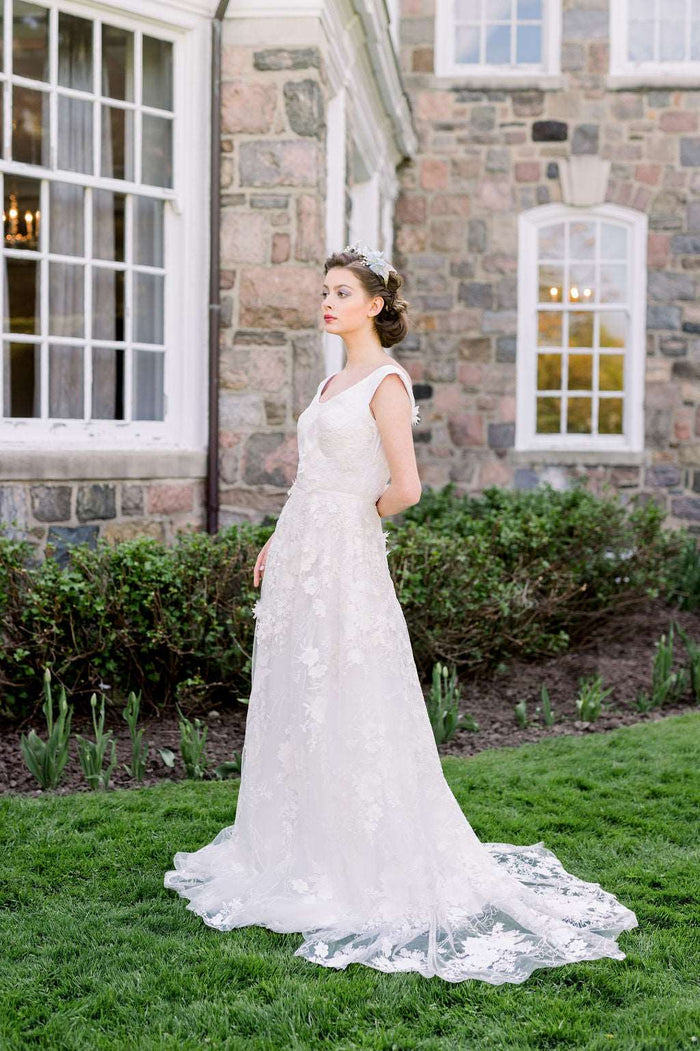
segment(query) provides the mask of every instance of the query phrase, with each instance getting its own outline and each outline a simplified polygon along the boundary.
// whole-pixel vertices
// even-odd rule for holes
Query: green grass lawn
[[[416,974],[385,974],[355,963],[344,971],[327,970],[292,954],[302,938],[252,926],[224,933],[206,927],[162,881],[176,850],[196,850],[233,820],[238,782],[173,783],[143,790],[42,798],[4,797],[0,800],[2,851],[0,878],[0,1050],[28,1049],[273,1049],[499,1049],[675,1049],[700,1047],[699,808],[700,712],[586,737],[562,737],[520,747],[486,751],[468,759],[444,758],[444,773],[480,839],[527,844],[542,840],[575,875],[600,883],[636,912],[640,927],[621,933],[619,944],[628,957],[539,969],[522,985],[492,986],[477,980],[454,984]]]

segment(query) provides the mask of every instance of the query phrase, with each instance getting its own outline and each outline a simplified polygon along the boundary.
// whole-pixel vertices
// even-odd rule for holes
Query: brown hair
[[[324,275],[332,268],[341,267],[351,270],[356,275],[370,297],[380,296],[385,301],[381,311],[373,319],[382,347],[387,348],[402,341],[408,333],[407,303],[399,294],[404,280],[394,269],[389,273],[386,285],[380,275],[375,274],[355,252],[343,251],[334,253],[327,258],[324,265]]]

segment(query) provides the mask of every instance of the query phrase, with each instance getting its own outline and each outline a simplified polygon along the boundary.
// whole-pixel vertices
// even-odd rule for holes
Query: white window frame
[[[206,447],[207,411],[207,330],[208,262],[209,96],[210,24],[199,4],[165,5],[157,0],[121,0],[120,4],[95,6],[90,0],[31,0],[53,12],[59,11],[172,41],[173,50],[173,188],[153,188],[153,195],[164,200],[164,269],[166,274],[164,304],[164,421],[85,420],[0,417],[0,449],[122,450],[200,450]],[[0,159],[0,171],[36,179],[50,177],[88,187],[148,195],[148,188],[126,181],[55,170],[51,155],[49,168]],[[125,383],[131,383],[130,369],[127,365]],[[50,337],[45,342],[61,343]]]
[[[516,422],[515,451],[579,451],[642,452],[644,447],[644,430],[643,411],[645,368],[647,217],[644,213],[621,206],[606,204],[584,209],[560,204],[549,204],[526,211],[519,216],[518,317],[516,383]],[[624,225],[628,232],[629,341],[625,351],[625,373],[623,397],[623,431],[621,435],[536,434],[536,387],[538,276],[538,233],[540,228],[567,219],[583,220],[598,219],[614,221]]]
[[[668,83],[669,76],[676,78],[686,78],[692,83],[700,82],[700,60],[692,61],[658,61],[632,62],[627,59],[629,16],[634,0],[614,0],[610,5],[610,73],[612,77],[626,78],[631,83],[644,83],[661,86]],[[691,0],[687,0],[689,12]],[[659,4],[664,0],[657,0]]]
[[[455,35],[455,0],[436,0],[435,35],[434,46],[435,76],[474,80],[540,80],[550,78],[559,78],[561,70],[561,0],[542,0],[543,21],[542,28],[542,61],[537,64],[518,64],[458,63],[452,58]],[[483,0],[487,5],[490,0]]]

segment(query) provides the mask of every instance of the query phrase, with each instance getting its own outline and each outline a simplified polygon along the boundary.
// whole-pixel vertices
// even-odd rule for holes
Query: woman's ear
[[[373,317],[378,315],[384,307],[384,299],[380,296],[375,296],[371,302],[368,313],[368,317]]]

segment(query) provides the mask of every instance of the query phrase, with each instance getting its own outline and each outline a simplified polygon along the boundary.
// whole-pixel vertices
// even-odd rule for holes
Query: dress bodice
[[[413,424],[418,423],[420,419],[410,380],[399,366],[391,363],[376,368],[361,380],[325,401],[320,400],[321,392],[332,376],[326,376],[319,384],[314,398],[298,418],[297,429],[299,459],[297,475],[293,485],[303,490],[331,490],[345,492],[376,501],[385,489],[391,475],[375,418],[370,409],[370,403],[376,389],[386,376],[395,373],[401,377],[411,402]]]

